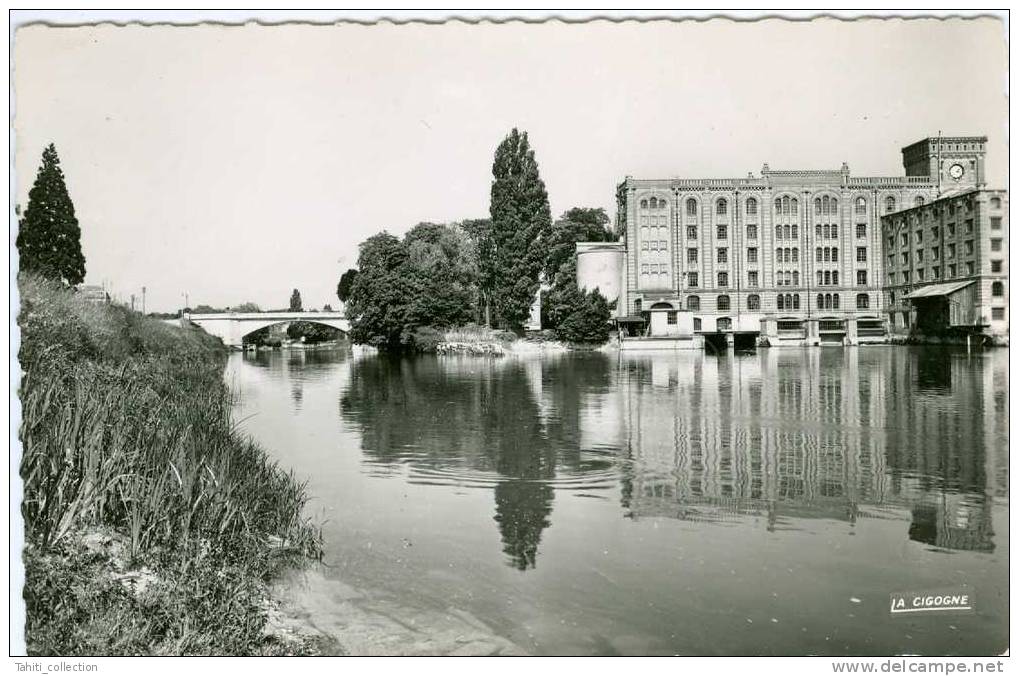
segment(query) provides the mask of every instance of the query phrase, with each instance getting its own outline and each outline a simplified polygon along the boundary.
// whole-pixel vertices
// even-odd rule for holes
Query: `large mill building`
[[[617,318],[630,335],[725,337],[726,341],[764,338],[771,344],[853,343],[885,340],[889,330],[907,330],[917,319],[910,295],[922,287],[979,280],[981,292],[949,301],[947,308],[970,302],[973,311],[946,315],[945,322],[967,321],[976,330],[1007,334],[1007,309],[993,309],[1005,299],[989,295],[1007,287],[1007,245],[992,233],[1007,229],[1007,193],[986,190],[984,162],[987,137],[941,137],[925,139],[902,149],[904,176],[854,176],[846,164],[831,170],[773,170],[766,163],[758,176],[734,178],[625,179],[617,188],[617,225],[626,235],[617,245],[578,244],[578,280],[582,286],[611,288],[611,295],[618,295]],[[895,214],[945,212],[935,204],[960,199],[971,205],[970,220],[979,212],[987,222],[983,228],[968,227],[960,211],[957,242],[946,242],[939,255],[951,248],[972,258],[972,266],[961,259],[953,265],[927,266],[923,278],[888,278],[885,267],[890,255],[915,246],[912,239],[902,245],[902,219],[891,220]],[[959,292],[936,288],[927,291],[937,297]],[[885,232],[896,228],[894,241]],[[949,236],[945,226],[937,236]],[[992,252],[1000,262],[991,264]]]

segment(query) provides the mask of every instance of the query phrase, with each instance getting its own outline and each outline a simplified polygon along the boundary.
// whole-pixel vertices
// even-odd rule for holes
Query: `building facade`
[[[617,187],[617,222],[625,231],[625,256],[619,316],[634,316],[661,311],[691,315],[694,333],[758,334],[773,344],[857,343],[885,339],[890,298],[885,292],[883,216],[929,204],[949,190],[958,191],[983,186],[986,137],[926,138],[903,149],[904,176],[856,177],[845,163],[837,170],[772,170],[765,164],[759,177],[698,179],[680,178],[653,180],[628,178]]]
[[[952,191],[930,203],[882,217],[885,290],[884,306],[888,313],[890,331],[904,333],[914,330],[924,333],[937,333],[952,329],[969,332],[986,332],[996,336],[1005,336],[1008,332],[1008,196],[1006,191],[973,188]]]

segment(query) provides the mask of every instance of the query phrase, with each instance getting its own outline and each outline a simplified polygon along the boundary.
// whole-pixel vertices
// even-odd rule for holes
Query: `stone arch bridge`
[[[211,335],[218,337],[228,346],[241,347],[245,336],[260,329],[277,324],[301,321],[316,323],[338,329],[345,334],[349,333],[350,324],[342,312],[321,311],[323,312],[260,312],[200,314],[189,314],[184,316],[184,321],[197,325]]]

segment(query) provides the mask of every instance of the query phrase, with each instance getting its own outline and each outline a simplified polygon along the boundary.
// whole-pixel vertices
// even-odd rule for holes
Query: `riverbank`
[[[596,345],[573,343],[557,340],[551,331],[535,332],[522,337],[510,331],[472,325],[447,329],[436,329],[429,327],[422,327],[416,330],[413,336],[414,349],[419,352],[446,355],[459,355],[496,357],[517,354],[558,353],[577,350],[584,351],[602,349],[605,345]]]
[[[302,516],[307,497],[303,485],[268,459],[262,449],[237,433],[231,419],[231,397],[221,375],[227,354],[221,342],[198,330],[181,330],[118,306],[92,304],[64,288],[30,277],[20,280],[22,459],[26,625],[26,644],[29,655],[220,654],[315,654],[324,649],[318,639],[266,623],[279,605],[270,596],[270,585],[282,572],[321,555],[320,533]]]

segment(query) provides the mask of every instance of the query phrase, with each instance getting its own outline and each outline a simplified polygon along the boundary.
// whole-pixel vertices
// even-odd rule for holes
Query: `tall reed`
[[[22,512],[28,545],[42,552],[58,549],[69,538],[95,527],[115,531],[127,539],[130,562],[162,556],[185,575],[196,559],[182,553],[214,550],[221,563],[236,563],[256,577],[267,578],[286,557],[318,554],[319,532],[302,516],[307,497],[304,486],[266,457],[262,449],[236,432],[231,421],[230,396],[221,376],[226,352],[220,342],[199,331],[174,328],[119,307],[90,305],[59,286],[29,277],[21,280],[22,379],[21,474],[24,485]],[[29,602],[29,626],[34,609]]]

